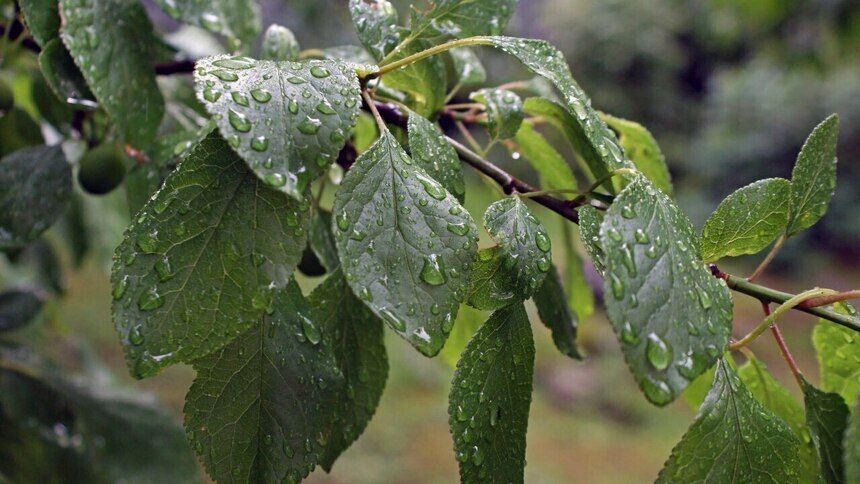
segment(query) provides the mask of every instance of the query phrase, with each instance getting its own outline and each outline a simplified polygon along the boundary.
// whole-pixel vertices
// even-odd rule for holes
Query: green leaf
[[[486,35],[498,35],[504,31],[517,6],[518,0],[432,0],[427,11],[412,10],[411,37],[432,37],[442,35],[448,35],[456,37],[464,37]]]
[[[335,461],[362,433],[374,414],[385,386],[388,372],[388,364],[383,339],[383,323],[352,294],[341,271],[337,269],[310,295],[310,303],[315,309],[325,342],[333,347],[338,367],[344,378],[344,386],[332,408],[334,416],[333,429],[320,463],[326,471],[330,471]]]
[[[66,48],[59,39],[52,39],[44,47],[39,56],[39,64],[45,80],[55,94],[67,103],[81,106],[85,108],[92,109],[98,105],[90,89]]]
[[[789,223],[785,233],[790,237],[814,225],[826,212],[836,186],[836,144],[838,139],[839,117],[834,113],[813,129],[800,152],[792,173]]]
[[[410,154],[413,160],[418,162],[423,169],[462,203],[465,196],[465,182],[459,158],[455,150],[446,140],[434,123],[411,111],[408,120],[408,130]]]
[[[398,25],[398,13],[392,4],[386,0],[350,0],[349,7],[352,21],[359,39],[365,47],[377,61],[382,59],[398,45],[400,41],[401,29]]]
[[[219,482],[297,482],[311,472],[325,451],[325,445],[334,430],[333,412],[343,381],[337,366],[331,341],[324,341],[322,324],[296,283],[274,293],[271,314],[263,317],[224,348],[194,362],[197,376],[186,397],[185,423],[189,438],[212,478]]]
[[[581,360],[582,356],[576,348],[576,337],[578,321],[568,305],[563,285],[557,268],[553,265],[539,290],[533,296],[533,300],[538,311],[540,318],[544,325],[552,331],[553,342],[560,352],[574,359]]]
[[[317,60],[298,62],[257,61],[242,57],[217,56],[198,61],[195,76],[197,95],[215,121],[222,135],[265,183],[301,201],[308,184],[325,172],[337,156],[355,125],[361,103],[358,80],[352,68],[339,61]]]
[[[318,209],[311,220],[308,240],[310,248],[317,257],[325,269],[330,272],[339,267],[340,263],[337,252],[336,244],[332,232],[332,217],[329,211],[322,209]]]
[[[0,332],[14,330],[24,326],[31,322],[40,313],[46,298],[42,292],[31,289],[19,288],[21,289],[10,289],[0,293]]]
[[[508,139],[513,138],[519,130],[524,118],[522,100],[513,92],[508,90],[495,88],[488,88],[475,91],[470,94],[470,99],[485,105],[486,109],[488,128],[492,140]]]
[[[238,49],[241,45],[250,48],[261,28],[261,21],[259,8],[253,0],[154,0],[160,7],[173,18],[181,22],[204,28],[211,32],[223,35],[232,41],[232,50]]]
[[[580,219],[579,224],[581,240],[585,249],[598,272],[602,274],[606,271],[604,262],[605,254],[601,246],[600,237],[600,228],[604,216],[595,208],[589,205],[579,206],[578,212]]]
[[[524,477],[526,434],[532,391],[534,352],[531,328],[523,304],[517,304],[495,312],[472,338],[458,363],[449,395],[449,423],[454,440],[454,448],[460,467],[461,482],[523,482]]]
[[[616,117],[600,112],[600,117],[617,134],[619,142],[623,148],[625,153],[636,167],[640,171],[658,188],[668,195],[672,196],[672,181],[664,156],[652,134],[641,124],[621,118]]]
[[[843,441],[849,417],[849,409],[840,395],[819,390],[803,379],[804,402],[806,409],[806,419],[809,431],[820,460],[820,470],[825,482],[830,483],[841,483],[845,481],[845,473],[843,459]]]
[[[156,81],[152,65],[156,52],[156,40],[145,10],[138,2],[131,0],[106,0],[95,2],[87,0],[60,0],[60,9],[63,20],[62,39],[88,83],[100,105],[118,127],[121,134],[132,145],[144,147],[154,138],[164,113],[164,102]]]
[[[59,145],[19,149],[0,160],[0,250],[4,251],[22,247],[30,241],[35,239],[51,226],[63,212],[72,191],[71,171]]]
[[[595,304],[595,299],[593,291],[586,277],[582,259],[577,251],[573,240],[572,227],[568,226],[565,230],[565,243],[564,247],[565,257],[565,261],[563,273],[564,286],[566,287],[566,297],[569,305],[579,320],[583,320],[594,314]]]
[[[433,118],[436,113],[445,103],[447,81],[445,66],[441,56],[433,56],[414,63],[404,68],[387,73],[382,80],[384,86],[405,93],[407,97],[406,104],[413,110],[425,118]],[[398,60],[407,56],[424,50],[432,46],[429,42],[421,41],[415,41],[395,56],[392,61]]]
[[[433,356],[439,352],[452,326],[470,276],[476,252],[477,232],[472,218],[451,194],[408,157],[391,133],[386,130],[372,147],[361,155],[345,176],[336,196],[333,211],[335,217],[334,232],[341,263],[347,280],[354,293],[393,329],[425,355]]]
[[[487,79],[487,73],[482,63],[473,50],[467,47],[453,49],[449,51],[455,71],[458,77],[458,83],[462,86],[466,87],[484,84]]]
[[[485,312],[468,306],[462,306],[458,312],[458,315],[453,328],[444,346],[439,355],[440,359],[448,366],[452,369],[455,369],[458,362],[469,341],[485,321],[487,316]]]
[[[680,482],[796,482],[799,470],[797,458],[800,442],[789,427],[779,418],[757,401],[724,360],[718,360],[713,384],[692,425],[676,446],[657,479],[657,483]]]
[[[726,256],[735,256],[758,253],[769,245],[784,231],[788,220],[788,204],[791,188],[791,182],[780,178],[770,178],[753,183],[735,191],[723,200],[704,225],[699,246],[700,255],[705,262],[714,262]]]
[[[278,61],[295,61],[299,59],[300,53],[300,46],[292,31],[286,27],[276,24],[271,24],[264,33],[261,49],[261,58],[265,60]]]
[[[239,334],[249,329],[272,304],[272,290],[284,287],[301,257],[307,234],[307,202],[299,203],[265,186],[217,135],[213,134],[201,143],[166,180],[163,187],[141,210],[126,232],[124,240],[116,250],[112,275],[114,321],[121,338],[132,374],[139,378],[153,375],[166,366],[199,358],[223,347]]]
[[[860,345],[856,332],[825,320],[819,320],[813,332],[812,338],[818,361],[822,388],[826,391],[841,394],[847,405],[851,404],[860,390]],[[845,304],[838,304],[833,306],[837,312],[856,315],[856,311],[852,306]]]
[[[844,456],[846,482],[853,484],[860,482],[860,393],[855,401],[851,414],[843,443],[845,453]]]
[[[811,482],[816,480],[819,471],[818,460],[815,450],[812,446],[809,433],[807,429],[804,409],[801,405],[770,373],[764,363],[754,357],[748,357],[747,362],[738,369],[738,375],[746,387],[761,404],[772,412],[789,426],[801,442],[799,450],[799,459],[801,463],[801,480]]]
[[[571,142],[575,150],[584,158],[595,178],[602,178],[611,171],[620,168],[633,168],[632,163],[627,159],[614,134],[599,117],[596,110],[591,107],[591,101],[573,78],[561,52],[546,41],[505,37],[492,37],[487,40],[494,46],[519,59],[527,68],[550,81],[560,93],[563,100],[561,105],[548,100],[539,98],[524,107],[527,113],[542,116],[562,130]],[[611,186],[607,181],[607,189]]]
[[[11,482],[126,482],[136,484],[159,482],[199,483],[197,468],[180,426],[168,412],[146,395],[125,393],[102,387],[93,381],[67,378],[56,367],[40,362],[22,361],[19,350],[0,349],[0,360],[14,359],[28,367],[33,366],[45,377],[41,381],[7,370],[0,370],[0,448],[4,458],[4,473],[12,467]],[[8,450],[5,441],[11,426],[21,424],[20,436],[27,441],[26,446],[12,445]],[[38,479],[26,478],[17,479],[15,473],[33,471],[35,466]],[[24,461],[15,465],[16,457]],[[56,473],[55,480],[47,480]]]
[[[527,297],[533,294],[541,285],[551,266],[551,244],[549,236],[541,223],[535,218],[522,200],[515,195],[492,203],[484,214],[484,225],[491,236],[505,253],[506,259],[503,264],[515,278],[519,290]]]
[[[479,250],[477,256],[469,283],[466,299],[467,304],[477,309],[484,310],[496,310],[524,300],[528,297],[519,287],[512,260],[502,248],[498,246]]]
[[[58,0],[19,0],[17,3],[21,10],[29,33],[41,47],[45,48],[49,41],[58,37],[61,23],[58,5]]]
[[[40,127],[27,112],[17,106],[0,117],[0,156],[6,156],[29,146],[37,146],[43,144],[43,139]],[[51,105],[60,104],[55,101],[55,98],[47,98],[52,101]],[[47,96],[53,96],[48,88],[45,86]]]
[[[607,211],[600,230],[600,243],[606,254],[604,260],[606,267],[605,287],[607,313],[620,340],[628,365],[649,401],[661,406],[673,401],[689,383],[711,366],[724,351],[731,333],[732,303],[728,289],[723,281],[712,276],[696,254],[697,241],[691,223],[672,200],[641,175],[630,183],[619,195]]]
[[[560,153],[546,140],[542,134],[535,130],[531,123],[526,122],[522,124],[515,137],[519,153],[527,159],[538,174],[541,188],[548,190],[576,190],[578,185],[570,167]]]

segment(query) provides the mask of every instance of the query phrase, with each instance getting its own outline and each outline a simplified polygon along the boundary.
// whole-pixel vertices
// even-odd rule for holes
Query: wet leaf
[[[454,449],[460,468],[461,482],[522,482],[525,462],[526,433],[532,393],[532,376],[534,360],[534,348],[530,324],[522,304],[516,304],[494,313],[472,338],[462,355],[453,378],[449,400],[449,422],[454,441]]]
[[[515,278],[517,291],[527,297],[532,295],[542,284],[551,266],[551,243],[548,234],[541,223],[535,218],[522,200],[516,196],[511,196],[493,203],[489,206],[484,215],[484,226],[505,254],[505,259],[502,263],[504,269]]]
[[[261,49],[261,58],[265,60],[280,61],[297,61],[300,56],[300,46],[292,31],[284,26],[273,24],[267,28],[264,34]]]
[[[792,173],[791,184],[791,197],[788,226],[785,233],[789,236],[794,235],[814,225],[826,212],[836,186],[836,144],[838,139],[839,119],[834,113],[813,129],[800,152]]]
[[[470,94],[470,99],[485,105],[487,117],[488,129],[492,140],[497,140],[513,138],[519,130],[524,118],[522,101],[520,97],[513,92],[508,90],[496,88],[492,89],[488,88],[475,91]]]
[[[517,278],[514,272],[514,267],[503,248],[497,246],[479,250],[470,280],[466,300],[466,304],[481,310],[495,310],[526,300],[529,296],[518,288]]]
[[[593,207],[589,205],[584,205],[577,210],[580,217],[580,234],[583,245],[591,260],[598,272],[602,274],[606,271],[604,261],[605,255],[601,246],[599,230],[603,220],[603,214]]]
[[[266,483],[295,482],[307,476],[319,461],[332,434],[335,430],[333,410],[344,381],[337,367],[331,342],[323,340],[323,324],[294,281],[285,289],[274,291],[271,314],[263,316],[249,329],[223,348],[194,362],[197,376],[186,397],[185,424],[190,442],[196,449],[210,476],[218,482],[253,482]]]
[[[17,3],[21,10],[29,33],[43,49],[47,45],[49,41],[58,37],[61,22],[59,14],[58,0],[19,0]]]
[[[561,353],[578,360],[583,359],[576,346],[576,337],[578,321],[568,305],[567,298],[557,268],[553,265],[539,290],[532,297],[541,320],[545,326],[551,330],[554,344]]]
[[[418,37],[432,37],[442,35],[448,35],[458,37],[465,37],[483,35],[498,35],[504,31],[517,6],[518,0],[435,0],[430,2],[429,8],[425,11],[412,10],[411,36]]]
[[[845,453],[844,457],[846,482],[853,484],[860,481],[860,393],[855,401],[851,414],[843,443]]]
[[[627,362],[645,396],[654,404],[662,406],[674,400],[689,383],[710,367],[724,351],[731,333],[732,303],[728,289],[723,281],[713,277],[696,254],[697,241],[690,222],[673,201],[641,175],[630,183],[615,200],[606,213],[600,229],[600,242],[605,254],[604,261],[606,265],[604,288],[607,311],[620,342]]]
[[[452,49],[450,53],[454,68],[457,74],[460,85],[466,87],[480,85],[485,83],[487,79],[487,73],[482,63],[473,50],[467,47]]]
[[[243,45],[249,48],[262,28],[259,8],[253,0],[154,0],[160,7],[173,18],[182,22],[202,28],[234,40],[235,47]]]
[[[46,82],[53,92],[61,99],[69,103],[92,109],[98,105],[91,91],[67,49],[59,39],[52,39],[44,47],[39,56],[39,64]]]
[[[726,256],[735,256],[758,253],[772,243],[785,229],[788,219],[788,204],[791,188],[790,181],[779,178],[772,178],[755,182],[734,192],[723,200],[704,225],[699,246],[700,255],[705,262],[714,262]]]
[[[400,41],[401,29],[398,25],[398,14],[393,5],[388,0],[350,0],[349,7],[352,21],[359,39],[365,47],[377,61],[385,57]]]
[[[798,482],[798,448],[800,442],[788,425],[757,401],[725,361],[719,359],[713,384],[692,425],[676,446],[657,479],[657,483],[680,482]]]
[[[30,241],[35,239],[51,226],[63,212],[72,191],[71,170],[59,146],[41,146],[32,148],[23,148],[0,159],[0,250],[5,251],[22,247]]]
[[[345,280],[341,271],[337,269],[309,296],[323,332],[324,343],[331,345],[334,350],[337,366],[344,377],[344,386],[338,395],[333,407],[334,418],[333,429],[320,463],[325,470],[330,471],[336,460],[362,433],[374,414],[385,386],[388,370],[386,351],[383,342],[383,326],[381,321],[353,295]]]
[[[672,196],[672,181],[664,156],[657,142],[649,131],[645,127],[638,123],[606,114],[600,112],[600,117],[617,134],[619,142],[626,154],[638,170],[642,172],[654,185],[668,195]]]
[[[547,190],[576,190],[578,186],[577,182],[570,167],[559,152],[547,141],[542,134],[535,130],[531,123],[526,122],[522,124],[516,135],[515,139],[519,152],[528,161],[538,174],[541,188]],[[560,195],[564,197],[571,197],[571,195]]]
[[[100,105],[114,122],[125,139],[133,145],[143,148],[154,138],[164,113],[164,102],[155,79],[152,63],[155,57],[157,42],[145,11],[138,2],[130,0],[107,0],[95,2],[87,0],[60,0],[60,9],[63,20],[62,39],[75,61]]]
[[[149,200],[126,231],[124,240],[116,250],[112,275],[114,322],[121,339],[132,374],[139,378],[153,375],[166,366],[199,358],[221,348],[254,325],[264,312],[271,310],[273,290],[285,286],[301,256],[307,235],[308,204],[297,202],[279,192],[267,188],[216,133],[199,144],[167,179],[159,192]]]
[[[410,108],[425,118],[434,118],[435,114],[443,105],[445,101],[447,81],[445,65],[441,56],[434,56],[422,60],[400,69],[388,73],[382,78],[383,86],[403,92],[407,96],[406,103]],[[429,42],[421,41],[414,41],[391,60],[395,61],[433,46]]]
[[[860,390],[860,341],[855,331],[835,324],[829,321],[820,319],[813,332],[812,340],[815,348],[820,372],[822,390],[841,394],[846,404],[851,404]],[[847,304],[838,304],[833,306],[838,313],[857,315],[856,308]]]
[[[820,391],[803,379],[804,402],[806,410],[806,419],[810,435],[819,457],[821,475],[826,483],[841,483],[845,481],[845,473],[843,459],[843,441],[849,417],[849,409],[839,394]]]
[[[335,197],[333,230],[346,279],[355,294],[381,319],[425,355],[432,356],[439,352],[450,330],[470,277],[476,252],[477,233],[473,220],[457,200],[415,162],[408,157],[391,133],[386,130],[371,148],[360,156],[355,164],[347,173]]]
[[[465,183],[459,158],[455,150],[446,140],[435,124],[415,113],[410,113],[408,121],[408,130],[410,155],[425,171],[456,197],[462,203],[465,196]]]
[[[301,200],[308,185],[327,170],[351,134],[361,105],[358,80],[353,69],[341,61],[315,60],[299,62],[259,61],[242,57],[217,56],[198,61],[195,76],[197,95],[215,121],[224,138],[266,184]]]

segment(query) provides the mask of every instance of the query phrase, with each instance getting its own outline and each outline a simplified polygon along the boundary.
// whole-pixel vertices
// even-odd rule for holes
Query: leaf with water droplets
[[[301,201],[308,185],[325,172],[338,155],[355,125],[361,103],[358,80],[353,69],[341,61],[315,60],[299,62],[262,61],[242,57],[216,56],[198,61],[195,76],[198,97],[212,116],[224,138],[265,183]]]
[[[843,443],[844,451],[845,474],[846,482],[853,484],[860,482],[860,394],[859,392],[853,406],[846,431]]]
[[[532,392],[534,349],[531,327],[523,305],[515,304],[494,313],[472,338],[462,355],[453,378],[449,399],[449,423],[454,441],[454,452],[459,463],[461,482],[524,482],[526,435]]]
[[[336,460],[362,433],[374,414],[385,386],[388,370],[382,322],[352,294],[340,270],[336,270],[312,293],[309,299],[316,312],[323,334],[323,341],[333,347],[337,364],[344,378],[344,387],[334,404],[334,430],[328,441],[325,451],[319,462],[325,470],[330,471]]]
[[[603,220],[603,214],[595,208],[589,205],[579,206],[578,212],[580,219],[579,224],[581,240],[585,249],[597,271],[603,275],[605,268],[604,259],[605,255],[600,243],[600,226]]]
[[[284,288],[274,291],[271,314],[262,317],[225,347],[193,363],[197,376],[186,397],[185,424],[190,440],[211,477],[218,482],[296,482],[307,475],[319,461],[335,428],[333,410],[343,385],[343,377],[338,370],[332,345],[322,339],[322,324],[294,281]]]
[[[516,282],[517,292],[524,297],[529,297],[540,287],[551,266],[551,243],[548,234],[541,223],[533,216],[527,206],[519,197],[511,196],[490,205],[484,215],[484,226],[504,253],[503,266]]]
[[[602,178],[611,171],[620,168],[634,168],[633,164],[626,157],[614,134],[599,117],[597,111],[591,107],[590,99],[573,78],[561,52],[546,41],[530,39],[520,39],[508,37],[491,37],[487,40],[494,46],[519,59],[527,68],[551,82],[561,94],[562,104],[540,98],[531,98],[524,107],[526,113],[543,117],[549,122],[557,126],[563,132],[579,155],[585,160],[595,178]],[[606,187],[610,188],[612,184],[607,182]]]
[[[552,338],[555,345],[560,352],[574,359],[582,359],[576,345],[576,338],[578,321],[569,306],[558,270],[553,264],[541,287],[532,297],[541,320],[545,326],[552,331]]]
[[[799,450],[799,458],[801,462],[801,481],[813,482],[818,474],[818,460],[810,439],[809,433],[806,427],[806,421],[803,407],[771,374],[764,363],[754,357],[748,357],[747,362],[737,370],[738,376],[752,394],[763,406],[771,411],[791,428],[801,443]]]
[[[220,34],[232,40],[235,48],[241,47],[250,48],[261,29],[261,20],[259,8],[254,0],[154,0],[169,16],[184,23],[204,28],[210,32]]]
[[[459,158],[455,150],[446,140],[435,124],[414,112],[410,112],[408,122],[408,131],[410,155],[425,171],[456,197],[462,203],[465,196],[465,183]]]
[[[472,218],[453,196],[408,156],[391,133],[385,130],[375,144],[361,155],[345,176],[335,197],[333,230],[342,267],[348,283],[356,295],[394,330],[427,356],[433,356],[439,352],[450,330],[470,277],[477,248],[477,232]]]
[[[700,255],[705,262],[717,261],[723,257],[757,253],[765,248],[784,231],[788,220],[788,205],[791,186],[790,181],[779,178],[770,178],[753,183],[734,192],[723,200],[704,225],[699,246]]]
[[[411,36],[420,38],[435,37],[441,35],[448,35],[456,37],[464,37],[486,35],[498,35],[504,31],[517,6],[518,0],[435,0],[430,3],[429,9],[425,11],[413,9],[411,19]]]
[[[605,252],[605,301],[608,315],[619,338],[627,363],[648,400],[657,405],[665,405],[677,398],[688,384],[712,365],[725,349],[731,332],[732,304],[728,289],[723,281],[713,277],[696,253],[697,240],[691,223],[673,201],[641,175],[630,183],[619,195],[607,211],[600,229],[600,244]]]
[[[114,321],[121,338],[132,374],[138,377],[151,376],[167,365],[197,359],[222,347],[254,324],[264,312],[271,309],[272,290],[285,286],[301,256],[307,235],[308,204],[297,202],[279,192],[267,188],[216,133],[199,144],[166,180],[163,187],[141,210],[126,232],[124,240],[116,250],[112,275]]]
[[[836,147],[839,129],[839,117],[833,114],[816,126],[807,139],[799,154],[792,173],[791,184],[791,196],[788,226],[785,234],[792,236],[814,225],[826,212],[836,186]]]
[[[382,78],[382,82],[385,87],[403,92],[406,96],[405,103],[413,110],[425,117],[432,118],[445,102],[447,82],[445,62],[441,56],[433,56],[388,73]],[[424,41],[415,41],[393,57],[394,61],[430,48],[434,44]]]
[[[492,140],[497,140],[513,138],[519,130],[524,118],[522,99],[513,92],[508,90],[495,88],[488,88],[475,91],[470,94],[470,99],[484,105],[486,110],[488,131]]]
[[[849,417],[849,409],[840,395],[819,390],[803,379],[802,384],[808,429],[819,458],[821,476],[825,482],[833,484],[845,482],[845,474],[843,458],[843,441]]]
[[[798,454],[799,440],[786,423],[757,401],[726,362],[720,358],[717,363],[714,382],[692,425],[675,447],[657,479],[657,483],[682,482],[798,482],[799,469]]]
[[[576,190],[578,185],[570,167],[559,152],[550,144],[542,134],[535,130],[532,122],[525,122],[521,126],[515,137],[518,152],[528,161],[538,174],[541,188],[547,190]]]
[[[473,50],[467,47],[453,49],[449,51],[459,84],[465,87],[484,84],[487,79],[487,73],[482,63]]]
[[[818,361],[822,387],[825,391],[838,393],[842,396],[847,404],[852,403],[855,397],[860,391],[860,338],[855,331],[825,320],[820,319],[814,330],[812,338]],[[857,312],[855,308],[846,304],[838,304],[833,306],[836,311],[840,313],[856,316]]]
[[[145,147],[154,137],[164,113],[164,102],[156,81],[152,65],[158,44],[151,25],[144,9],[138,2],[123,0],[107,0],[96,2],[85,0],[60,0],[60,9],[63,20],[62,39],[75,61],[100,105],[116,125],[127,142],[138,147]]]
[[[293,32],[286,27],[277,24],[273,24],[268,27],[263,36],[263,40],[261,46],[261,58],[266,60],[279,61],[295,61],[299,59],[300,55],[300,46]]]
[[[350,0],[349,7],[352,21],[359,39],[365,47],[377,61],[382,59],[399,43],[402,29],[398,25],[398,14],[393,5],[387,0]]]
[[[518,289],[517,279],[514,273],[512,265],[504,250],[498,246],[479,250],[470,280],[465,302],[470,306],[477,309],[489,311],[499,309],[525,300],[527,296]]]
[[[51,226],[63,212],[72,192],[71,171],[59,145],[26,148],[13,152],[0,160],[0,252],[22,247],[30,241],[35,239]]]
[[[600,113],[601,119],[616,133],[618,140],[624,151],[636,168],[641,172],[658,188],[668,195],[672,196],[672,181],[664,156],[657,142],[649,131],[645,127],[638,123],[604,113]]]

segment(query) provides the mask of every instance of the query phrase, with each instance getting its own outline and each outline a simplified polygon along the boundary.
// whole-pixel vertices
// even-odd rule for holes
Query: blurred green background
[[[776,176],[789,177],[796,154],[810,130],[830,112],[841,115],[839,185],[828,215],[816,228],[789,242],[762,282],[789,292],[817,285],[842,289],[860,287],[860,163],[860,1],[842,0],[648,0],[522,0],[508,33],[548,39],[564,51],[574,75],[600,110],[641,122],[653,132],[666,155],[680,204],[698,227],[724,196],[757,179]],[[583,363],[569,360],[554,350],[547,329],[534,325],[537,350],[534,399],[529,422],[526,482],[603,483],[651,482],[696,412],[681,399],[663,410],[650,406],[638,391],[604,315],[600,312],[580,325],[580,343],[588,356]],[[330,475],[317,470],[308,482],[359,483],[454,482],[458,475],[447,425],[447,393],[456,357],[455,341],[439,359],[427,360],[395,336],[387,341],[392,371],[377,414],[361,439],[341,458]],[[92,353],[103,359],[123,385],[156,394],[180,419],[184,396],[194,376],[190,367],[175,367],[154,378],[138,382],[129,379],[110,317],[109,261],[128,216],[123,210],[124,196],[116,193],[106,198],[79,196],[87,228],[99,237],[92,241],[97,250],[77,269],[63,256],[65,296],[46,310],[43,325],[25,334],[31,344],[80,369]],[[357,43],[343,1],[261,1],[265,23],[279,23],[293,29],[305,48]],[[793,313],[784,319],[783,330],[803,369],[815,382],[818,373],[809,338],[815,319]],[[750,347],[792,392],[798,390],[768,335]],[[494,85],[526,77],[516,63],[493,52],[481,51]],[[476,218],[500,194],[470,173],[467,206]],[[758,302],[736,295],[736,334],[743,333],[761,320]],[[516,174],[532,180],[532,174],[500,148],[489,155]],[[464,309],[454,330],[463,337],[487,315]],[[737,274],[747,274],[758,261],[757,257],[734,260],[723,268]],[[556,244],[561,244],[559,217],[538,209]],[[177,26],[155,7],[147,9],[158,27],[168,32]],[[48,244],[62,236],[62,225],[48,233]],[[405,18],[409,1],[395,1]],[[599,292],[599,277],[589,268],[594,288]],[[320,281],[308,279],[301,281],[306,291]],[[0,271],[10,267],[0,260]]]

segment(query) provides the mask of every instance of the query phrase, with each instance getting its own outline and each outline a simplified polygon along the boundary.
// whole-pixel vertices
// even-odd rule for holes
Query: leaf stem
[[[477,152],[481,152],[483,151],[480,145],[465,126],[461,120],[455,121],[455,125],[460,133],[463,137],[469,144],[473,150]]]
[[[372,114],[379,128],[380,134],[381,135],[386,132],[387,128],[385,122],[382,117],[373,100],[370,96],[366,89],[364,89],[361,94],[365,102]]]
[[[587,199],[588,195],[593,194],[594,191],[613,177],[620,174],[635,175],[639,173],[635,170],[628,168],[620,168],[613,170],[599,179],[593,182],[591,186],[578,197],[575,200],[582,203]]]
[[[381,77],[387,73],[407,66],[431,56],[436,55],[455,48],[476,45],[490,45],[491,43],[488,37],[480,36],[454,40],[440,44],[390,63],[384,64],[376,71],[367,75],[367,80]]]
[[[772,334],[786,362],[790,368],[797,382],[802,385],[802,373],[787,345],[778,326],[774,324],[770,328]],[[762,308],[767,318],[771,313],[769,303],[762,303]]]
[[[764,259],[749,277],[746,279],[751,282],[760,276],[766,269],[779,252],[786,240],[785,234],[782,234],[777,240],[773,247]]]
[[[800,304],[801,307],[812,308],[830,305],[831,304],[848,300],[860,298],[860,289],[852,290],[838,293],[828,296],[822,296],[824,297],[810,299]]]
[[[812,298],[831,294],[833,291],[827,289],[815,288],[803,292],[792,297],[780,305],[776,310],[771,313],[767,314],[763,321],[752,331],[736,342],[729,345],[729,349],[734,350],[744,347],[756,339],[774,323],[778,317],[787,312],[802,302]]]

